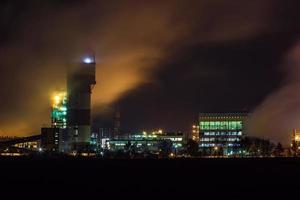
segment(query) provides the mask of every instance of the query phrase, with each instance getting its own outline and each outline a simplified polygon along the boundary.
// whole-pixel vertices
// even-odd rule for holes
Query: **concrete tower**
[[[119,107],[117,104],[114,117],[114,125],[113,134],[113,138],[116,138],[120,136],[120,118],[121,116]]]
[[[80,63],[71,67],[68,71],[67,82],[68,109],[67,116],[67,124],[68,128],[69,142],[70,150],[74,151],[85,151],[89,146],[91,135],[91,94],[93,87],[96,83],[95,76],[95,57],[87,57]]]

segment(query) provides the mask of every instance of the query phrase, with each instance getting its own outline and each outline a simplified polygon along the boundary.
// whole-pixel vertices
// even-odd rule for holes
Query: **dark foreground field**
[[[238,194],[251,195],[261,192],[273,194],[279,192],[292,193],[297,191],[300,186],[300,159],[292,158],[223,159],[177,159],[165,160],[161,159],[157,160],[109,160],[77,158],[60,159],[48,158],[0,158],[0,179],[2,187],[33,191],[46,191],[45,195],[57,191],[74,195],[80,192],[97,193],[101,194],[106,193],[113,195],[131,194],[133,195],[139,193],[152,194],[161,192],[165,194],[189,194],[201,195],[203,194],[233,196]]]

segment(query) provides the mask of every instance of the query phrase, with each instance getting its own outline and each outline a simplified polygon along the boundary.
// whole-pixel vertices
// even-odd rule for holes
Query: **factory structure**
[[[112,151],[127,151],[130,149],[136,152],[149,152],[156,153],[166,149],[176,153],[185,152],[188,140],[195,141],[200,152],[206,152],[210,155],[220,151],[222,155],[236,155],[241,153],[241,141],[245,134],[245,122],[247,118],[247,113],[200,113],[198,120],[192,127],[191,134],[185,134],[181,132],[165,132],[161,130],[124,135],[120,135],[120,111],[118,106],[115,113],[113,128],[108,131],[99,129],[99,133],[92,132],[91,123],[91,99],[92,91],[96,83],[96,66],[95,57],[86,57],[80,62],[70,65],[67,71],[66,82],[66,90],[60,91],[56,91],[53,95],[51,101],[51,126],[41,128],[40,143],[40,149],[46,152],[50,152],[70,154],[83,154],[91,152],[96,152],[100,149],[104,149]],[[296,136],[295,145],[300,146]]]
[[[247,119],[248,113],[199,113],[199,124],[196,128],[197,130],[192,132],[200,135],[195,139],[199,140],[199,146],[200,150],[207,152],[214,152],[222,150],[222,153],[226,155],[241,154],[241,141],[245,134],[245,123]]]
[[[294,129],[292,133],[292,138],[291,147],[294,153],[294,155],[300,155],[300,132],[295,129]]]
[[[41,130],[41,146],[44,150],[49,151],[69,153],[74,152],[84,152],[89,151],[91,139],[91,96],[92,90],[96,83],[96,78],[95,57],[86,57],[82,62],[69,66],[67,74],[67,91],[58,91],[53,95],[51,113],[51,127],[43,127]]]
[[[0,155],[15,153],[18,155],[25,150],[29,153],[36,152],[61,153],[69,155],[87,155],[92,156],[97,154],[108,155],[112,152],[117,153],[116,155],[121,152],[133,155],[143,154],[180,156],[189,154],[195,156],[230,156],[257,155],[253,149],[261,150],[260,146],[256,147],[252,141],[250,150],[245,145],[245,125],[249,114],[241,112],[229,113],[200,113],[198,119],[192,126],[191,133],[175,132],[168,132],[161,129],[152,131],[142,131],[137,133],[121,134],[120,123],[121,114],[118,105],[115,111],[113,127],[107,128],[99,128],[99,131],[92,132],[91,121],[91,101],[92,91],[96,83],[96,66],[95,57],[85,57],[81,62],[71,64],[67,70],[66,83],[66,90],[56,91],[51,98],[51,126],[41,128],[41,134],[22,138],[13,138],[0,140]],[[294,130],[291,147],[295,155],[300,155],[300,133]],[[9,148],[14,151],[6,150]],[[264,141],[260,141],[262,145]]]
[[[167,140],[172,142],[172,151],[177,152],[184,151],[184,146],[189,139],[196,141],[199,147],[199,151],[211,154],[221,150],[223,155],[236,155],[241,153],[241,141],[245,134],[245,123],[248,113],[200,113],[198,122],[192,126],[192,130],[191,135],[185,134],[178,132],[165,132],[161,130],[148,133],[147,132],[125,135],[119,135],[120,124],[119,120],[120,116],[118,109],[116,113],[114,127],[111,134],[92,133],[91,128],[91,95],[93,87],[96,83],[95,78],[95,61],[92,59],[79,64],[75,66],[68,72],[67,81],[67,91],[59,91],[55,93],[52,100],[51,123],[51,127],[45,127],[41,129],[41,148],[46,151],[68,153],[95,152],[97,147],[114,151],[125,150],[129,144],[135,147],[135,150],[140,151],[147,149],[147,151],[158,152],[161,142]]]
[[[187,138],[182,132],[165,132],[162,130],[137,133],[125,135],[120,135],[120,111],[117,105],[114,118],[113,128],[106,133],[103,130],[98,133],[92,132],[91,125],[91,96],[93,88],[96,83],[95,76],[96,72],[95,67],[95,58],[84,58],[83,62],[71,65],[68,70],[66,91],[56,91],[51,100],[51,126],[41,128],[41,149],[46,152],[50,152],[70,154],[84,154],[89,153],[90,156],[100,148],[112,151],[117,151],[126,150],[130,143],[131,148],[137,152],[145,150],[152,152],[159,152],[160,147],[164,141],[170,141],[170,149],[176,153],[182,151]]]
[[[160,129],[161,130],[157,130],[150,132],[142,131],[144,132],[132,134],[120,136],[117,138],[112,138],[105,141],[106,142],[102,144],[102,147],[108,146],[109,148],[110,149],[114,151],[123,150],[130,144],[130,147],[135,149],[135,151],[140,152],[159,152],[160,150],[160,146],[163,141],[170,141],[170,147],[171,151],[175,153],[180,152],[184,150],[184,144],[186,143],[187,139],[186,135],[184,133],[180,132],[166,132]]]

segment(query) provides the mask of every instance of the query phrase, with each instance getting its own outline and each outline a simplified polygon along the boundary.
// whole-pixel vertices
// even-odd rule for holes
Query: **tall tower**
[[[119,107],[117,104],[114,116],[114,123],[113,121],[114,125],[113,134],[113,138],[121,136],[120,135],[120,118],[121,116]]]
[[[77,64],[73,66],[68,70],[67,81],[68,110],[67,115],[67,123],[69,139],[69,143],[71,150],[80,151],[84,151],[89,146],[91,135],[91,94],[93,87],[96,83],[95,76],[95,65],[96,65],[94,57],[86,57],[82,62]]]

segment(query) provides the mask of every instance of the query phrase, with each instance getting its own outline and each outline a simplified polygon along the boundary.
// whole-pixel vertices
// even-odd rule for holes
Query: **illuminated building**
[[[66,128],[67,124],[67,96],[66,92],[58,92],[53,95],[52,103],[51,120],[51,127],[56,128]]]
[[[201,150],[218,151],[222,150],[222,153],[226,155],[236,154],[239,150],[240,144],[241,139],[244,134],[244,124],[247,117],[247,113],[200,113],[199,118],[199,136],[200,140],[199,143],[199,147],[203,149]]]
[[[68,132],[67,130],[68,137],[65,138],[64,141],[70,148],[65,151],[85,151],[89,148],[91,137],[91,94],[93,87],[96,83],[95,76],[95,57],[87,57],[83,59],[83,62],[73,65],[68,69],[67,82],[67,97],[68,101],[67,124]]]
[[[116,139],[105,141],[107,142],[107,146],[109,146],[109,149],[115,151],[120,150],[124,150],[126,147],[126,145],[130,144],[134,146],[135,146],[137,152],[142,152],[146,149],[149,151],[154,152],[158,151],[158,141],[156,140],[145,139],[139,138],[141,139],[135,138],[125,138],[123,139]]]
[[[5,156],[20,156],[27,155],[41,151],[40,145],[41,135],[31,135],[33,136],[23,137],[0,137],[0,155]]]
[[[164,132],[161,130],[157,130],[159,131],[155,131],[148,133],[144,131],[144,132],[137,134],[132,134],[128,136],[122,138],[107,140],[110,149],[115,150],[123,150],[128,143],[129,143],[136,146],[137,150],[142,152],[146,149],[149,151],[156,152],[160,149],[158,149],[159,142],[160,142],[164,140],[168,140],[172,141],[173,151],[178,151],[183,150],[183,145],[186,141],[186,139],[183,133],[179,132]]]
[[[192,127],[192,130],[191,139],[197,142],[199,142],[199,127],[200,129],[199,125],[195,125],[195,123]]]
[[[41,128],[41,146],[42,150],[47,151],[55,152],[59,151],[60,140],[62,136],[63,131],[66,129],[67,125],[67,95],[65,91],[61,91],[59,92],[55,92],[51,100],[52,105],[51,106],[51,127],[45,127]]]
[[[295,129],[293,131],[292,145],[291,143],[292,150],[293,150],[295,155],[299,155],[300,151],[300,132],[296,132],[298,131]]]
[[[25,149],[29,149],[37,151],[40,145],[39,143],[41,142],[38,141],[31,141],[27,142],[20,143],[13,145],[15,147]]]
[[[67,79],[67,92],[57,92],[53,95],[52,100],[51,123],[51,128],[42,128],[42,144],[43,148],[49,151],[58,151],[67,153],[76,152],[84,152],[90,150],[91,140],[91,92],[96,82],[95,79],[95,58],[90,57],[86,57],[79,63],[68,68]]]

